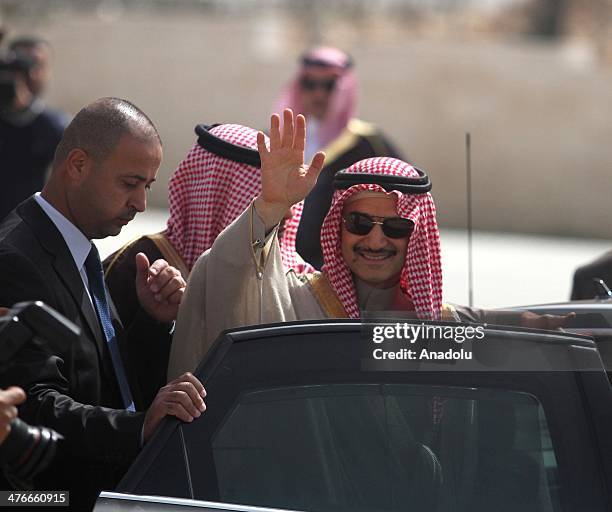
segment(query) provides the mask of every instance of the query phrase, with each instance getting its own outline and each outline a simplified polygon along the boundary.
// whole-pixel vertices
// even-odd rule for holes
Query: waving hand
[[[305,132],[305,118],[301,115],[295,116],[289,108],[283,112],[283,126],[281,131],[279,115],[275,114],[271,116],[270,139],[270,149],[266,149],[263,132],[258,134],[258,148],[261,159],[262,191],[254,204],[258,213],[262,218],[268,229],[279,223],[288,208],[304,199],[313,188],[324,164],[325,154],[319,151],[314,157],[310,165],[305,165],[304,160]]]

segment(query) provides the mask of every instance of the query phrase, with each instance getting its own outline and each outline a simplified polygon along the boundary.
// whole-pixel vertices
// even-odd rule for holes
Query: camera
[[[37,343],[40,338],[55,340],[64,343],[78,343],[80,329],[61,315],[41,302],[27,302],[15,305],[5,317],[0,317],[0,375],[10,368],[11,362],[25,346]],[[49,428],[31,426],[16,417],[11,423],[11,432],[0,446],[0,463],[10,484],[16,488],[28,488],[33,477],[48,466],[54,457],[62,436]],[[4,387],[12,383],[2,383]]]
[[[14,53],[10,53],[0,55],[0,111],[5,111],[10,109],[16,100],[18,80],[20,76],[27,83],[29,74],[35,65],[34,60],[28,57],[15,55]]]

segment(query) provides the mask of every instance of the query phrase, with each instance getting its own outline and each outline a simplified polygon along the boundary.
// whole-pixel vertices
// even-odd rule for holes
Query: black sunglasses
[[[336,79],[316,80],[305,76],[300,79],[300,87],[304,90],[313,91],[320,88],[327,92],[331,92],[334,90],[336,83]]]
[[[350,212],[343,217],[345,227],[350,233],[361,236],[365,236],[373,229],[374,225],[380,225],[385,236],[389,238],[398,239],[408,237],[412,233],[414,225],[412,221],[399,217],[385,217],[371,216],[367,214],[359,212]]]

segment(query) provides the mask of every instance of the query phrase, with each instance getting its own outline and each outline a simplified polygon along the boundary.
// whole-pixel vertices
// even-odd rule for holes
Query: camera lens
[[[36,474],[45,469],[54,457],[58,441],[62,439],[61,435],[50,429],[43,427],[33,427],[23,422],[18,417],[11,422],[11,432],[0,447],[0,465],[7,467],[12,475],[22,481],[31,480]]]

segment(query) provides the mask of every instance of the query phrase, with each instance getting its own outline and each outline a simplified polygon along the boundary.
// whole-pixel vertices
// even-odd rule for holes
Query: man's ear
[[[67,175],[70,180],[76,182],[81,182],[89,173],[91,169],[92,163],[91,157],[83,150],[78,148],[75,148],[70,151],[67,157],[65,166]]]

